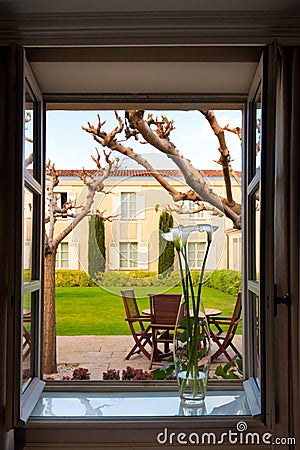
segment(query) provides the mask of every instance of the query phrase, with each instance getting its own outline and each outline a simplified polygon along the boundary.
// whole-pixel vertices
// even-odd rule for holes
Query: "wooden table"
[[[222,311],[217,309],[211,308],[205,308],[205,313],[206,317],[214,316],[219,315],[223,312]],[[151,309],[144,309],[142,312],[143,315],[147,315],[151,316]],[[199,318],[203,318],[203,315],[200,311],[199,314]],[[190,316],[193,317],[193,310],[190,310]]]

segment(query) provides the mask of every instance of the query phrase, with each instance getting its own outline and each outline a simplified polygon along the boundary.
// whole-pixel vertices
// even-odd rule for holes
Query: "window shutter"
[[[109,270],[118,270],[119,268],[119,244],[114,242],[110,242],[109,245]]]
[[[77,196],[76,197],[76,192],[74,191],[70,191],[67,193],[68,197],[68,201],[75,201]]]
[[[76,242],[70,242],[69,245],[69,269],[74,270],[78,270],[79,268],[79,244]]]
[[[144,270],[148,270],[148,242],[142,242],[138,243],[138,268]]]
[[[121,197],[119,193],[112,193],[111,200],[112,211],[112,215],[116,215],[121,214]]]
[[[142,191],[137,192],[137,197],[136,214],[136,218],[140,219],[144,219],[145,217],[145,193],[142,189]]]

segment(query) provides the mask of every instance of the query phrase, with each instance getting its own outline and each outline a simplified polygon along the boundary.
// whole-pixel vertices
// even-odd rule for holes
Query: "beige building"
[[[106,254],[106,270],[142,270],[157,271],[159,247],[159,232],[158,228],[160,212],[167,207],[176,210],[176,206],[171,197],[154,178],[149,175],[145,170],[115,170],[110,177],[106,180],[104,192],[96,194],[93,210],[105,211],[104,216],[114,216],[113,220],[105,222]],[[185,226],[200,223],[210,223],[218,226],[218,230],[215,234],[206,267],[210,270],[227,268],[241,271],[241,231],[232,230],[232,222],[224,216],[220,217],[211,214],[206,211],[195,213],[190,213],[195,207],[194,202],[185,202],[184,207],[186,214],[179,214],[173,211],[174,226],[181,225]],[[88,271],[88,221],[86,217],[59,246],[57,256],[57,268],[64,269],[83,270]],[[78,176],[79,170],[60,170],[59,175],[59,184],[55,190],[59,204],[63,205],[68,200],[76,200],[77,205],[84,204],[87,190]],[[200,267],[205,247],[205,233],[200,233],[195,232],[190,235],[187,248],[190,266],[196,269]],[[219,195],[226,195],[221,170],[206,170],[204,173],[210,186]],[[161,172],[178,191],[186,191],[187,187],[179,170],[161,170]],[[66,216],[57,220],[55,231],[56,236],[69,223],[70,219]],[[234,197],[237,201],[241,201],[240,189],[232,179]],[[175,260],[175,269],[179,268]],[[28,259],[25,254],[25,264]]]

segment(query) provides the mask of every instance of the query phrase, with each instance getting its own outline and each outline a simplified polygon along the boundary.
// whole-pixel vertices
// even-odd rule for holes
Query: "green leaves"
[[[229,362],[223,366],[221,365],[217,366],[215,370],[215,376],[212,378],[218,379],[216,378],[229,379],[239,379],[242,377],[243,373],[243,360],[241,359],[237,359],[235,360],[236,366],[233,362]]]
[[[152,371],[153,375],[153,379],[156,380],[175,379],[175,366],[173,356],[169,358],[167,363],[161,367],[156,369]]]

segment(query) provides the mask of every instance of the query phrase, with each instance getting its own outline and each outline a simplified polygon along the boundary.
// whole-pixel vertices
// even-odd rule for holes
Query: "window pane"
[[[255,279],[258,280],[260,279],[260,190],[259,188],[256,192],[254,201],[255,203]]]
[[[67,242],[62,242],[59,246],[57,251],[56,258],[56,267],[59,268],[68,268],[69,266],[69,243]]]
[[[32,279],[32,244],[33,238],[32,240],[33,234],[32,236],[33,230],[33,194],[29,190],[25,188],[24,193],[24,216],[23,233],[24,237],[23,250],[24,277],[24,281],[28,281]]]
[[[187,249],[188,253],[187,258],[190,269],[196,268],[200,268],[201,267],[204,256],[205,244],[201,242],[196,242],[198,243],[188,243]]]
[[[254,325],[254,374],[256,378],[258,383],[260,382],[261,372],[260,366],[261,356],[260,330],[260,301],[258,296],[255,296],[255,308],[254,306],[255,312],[255,317],[256,319]]]
[[[128,247],[127,243],[120,243],[120,268],[127,268],[128,262]]]
[[[31,322],[32,318],[31,312],[32,308],[31,301],[31,294],[25,294],[23,301],[23,318],[22,331],[23,335],[22,346],[22,380],[24,388],[27,384],[26,382],[31,378],[32,374],[31,351],[32,351],[31,344],[31,332],[32,326]]]
[[[132,218],[135,216],[136,212],[136,193],[121,193],[121,217],[124,218]]]
[[[34,97],[28,84],[26,82],[25,91],[25,116],[24,120],[25,124],[24,137],[24,164],[25,170],[31,170],[32,173],[33,166],[34,154],[34,144],[33,146],[34,138]]]
[[[261,93],[259,92],[257,97],[256,104],[256,109],[255,107],[256,115],[255,119],[256,127],[256,145],[255,149],[256,159],[256,171],[261,165]]]
[[[126,243],[122,242],[121,244],[120,242],[120,268],[135,268],[138,266],[137,263],[137,243]]]

